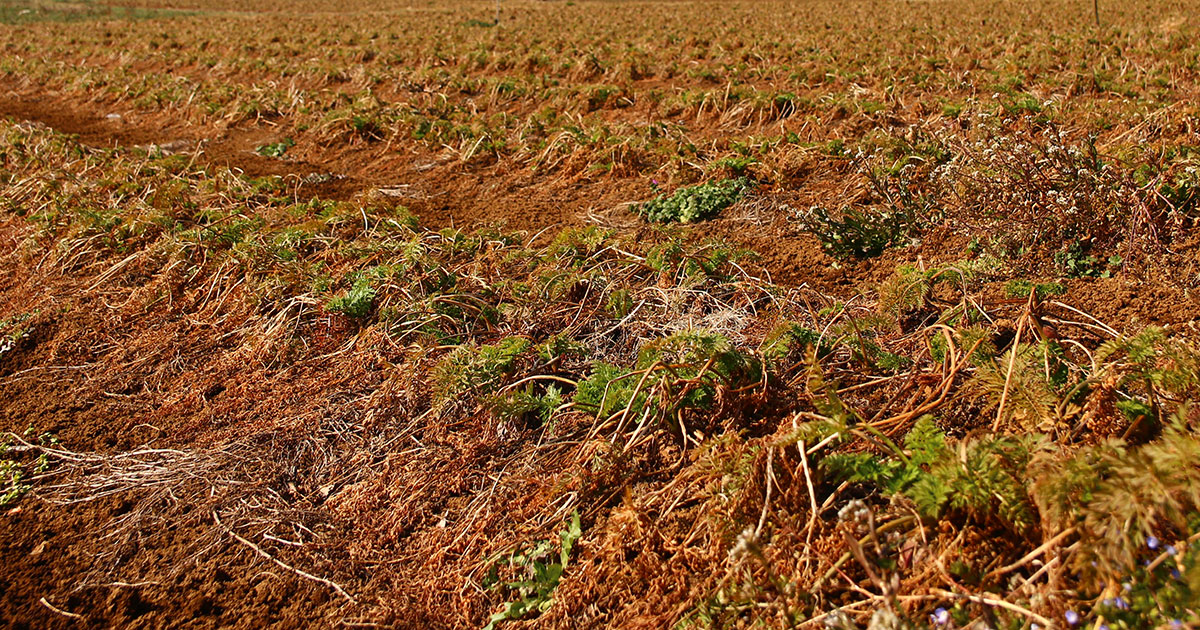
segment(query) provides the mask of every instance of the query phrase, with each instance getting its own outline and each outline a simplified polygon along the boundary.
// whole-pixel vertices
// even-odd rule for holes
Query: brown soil
[[[160,628],[170,626],[190,628],[287,628],[334,624],[339,606],[321,586],[300,580],[274,566],[265,565],[250,551],[215,538],[208,522],[172,522],[134,557],[122,558],[125,580],[97,579],[110,551],[108,541],[97,540],[97,523],[114,523],[126,515],[131,505],[123,499],[112,498],[78,506],[63,507],[27,501],[0,520],[7,585],[0,592],[0,619],[7,628]]]
[[[511,454],[480,436],[457,435],[450,430],[410,437],[431,450],[427,465],[437,478],[420,490],[387,486],[369,494],[393,506],[394,521],[371,528],[386,532],[385,540],[362,544],[353,518],[371,518],[371,507],[354,499],[365,469],[382,485],[399,471],[388,445],[371,446],[389,405],[411,405],[423,392],[386,393],[405,390],[386,366],[399,357],[358,350],[332,357],[352,333],[327,320],[330,347],[325,357],[279,369],[236,333],[218,335],[200,295],[179,295],[190,306],[128,314],[87,289],[93,278],[50,277],[23,264],[14,252],[23,235],[19,226],[0,228],[0,316],[39,309],[31,335],[0,369],[0,429],[18,432],[31,425],[55,433],[75,451],[120,452],[148,445],[220,455],[264,496],[278,497],[276,508],[295,528],[270,535],[285,539],[307,530],[306,550],[274,545],[272,558],[338,583],[361,599],[352,605],[333,590],[265,559],[217,525],[215,513],[236,504],[246,489],[200,473],[190,483],[209,484],[211,505],[193,505],[153,492],[133,502],[119,494],[65,506],[27,499],[0,520],[0,564],[0,625],[18,628],[93,627],[306,627],[367,621],[402,627],[428,627],[432,608],[461,606],[461,576],[440,574],[439,565],[466,542],[440,541],[441,557],[413,559],[403,543],[417,526],[431,530],[437,514],[490,484],[488,475],[507,467]],[[443,155],[398,155],[372,143],[331,151],[299,141],[296,160],[259,157],[253,148],[280,138],[273,126],[195,129],[125,111],[113,120],[103,108],[55,96],[0,93],[0,115],[47,124],[94,146],[151,145],[192,153],[205,165],[238,169],[252,176],[333,177],[303,189],[325,198],[345,199],[382,188],[398,192],[423,223],[432,227],[499,225],[532,233],[599,220],[652,240],[658,232],[629,219],[620,204],[650,196],[648,183],[618,178],[572,178],[513,172],[503,164],[465,165]],[[795,233],[778,204],[762,203],[763,210],[684,229],[687,237],[725,239],[761,253],[758,270],[779,282],[801,284],[847,296],[888,276],[899,262],[953,260],[963,257],[964,239],[942,238],[853,265],[837,268],[812,236]],[[1117,327],[1193,323],[1200,306],[1184,288],[1119,280],[1071,282],[1069,300]],[[345,436],[372,456],[365,461],[340,462],[336,446],[319,453],[279,437],[288,426],[306,424],[315,431]],[[834,191],[832,175],[818,170],[798,178],[789,203],[801,204]],[[254,447],[269,460],[246,465],[227,450]],[[510,497],[514,518],[543,504],[541,499]],[[220,332],[236,330],[239,313],[225,314]],[[351,489],[332,506],[322,506],[331,489]],[[395,556],[377,559],[365,551],[391,546]],[[385,593],[394,605],[382,608],[367,593]],[[480,617],[479,610],[455,610],[461,618]],[[402,571],[419,572],[425,578],[397,578]],[[368,420],[350,419],[369,407]],[[412,589],[423,580],[429,592]]]

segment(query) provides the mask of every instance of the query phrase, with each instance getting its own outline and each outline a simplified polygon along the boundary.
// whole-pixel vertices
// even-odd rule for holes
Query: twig
[[[986,575],[985,579],[994,578],[1006,574],[1023,566],[1059,542],[1063,539],[1076,531],[1076,527],[1071,527],[1061,532],[1032,551],[1027,554],[1019,560],[1009,565],[995,569]]]
[[[769,509],[771,498],[773,471],[773,457],[774,449],[772,446],[768,451],[765,475],[766,486],[764,502],[760,517],[754,532],[754,538],[757,539],[763,529]]]
[[[40,603],[50,610],[60,615],[76,619],[84,619],[82,615],[65,611],[54,606],[44,597],[39,598]]]
[[[1022,326],[1025,320],[1023,315],[1018,322],[1014,341],[1011,348],[1007,371],[1004,386],[997,409],[997,415],[992,427],[993,432],[997,431],[1003,419],[1004,411],[1011,385],[1011,380],[1016,358],[1020,348]]]
[[[802,467],[809,495],[811,507],[809,520],[806,526],[806,534],[805,549],[811,548],[812,540],[816,523],[820,510],[817,503],[814,486],[811,475],[807,457],[805,442],[802,440],[798,443]],[[805,566],[807,571],[811,554],[805,554]]]
[[[1059,301],[1053,301],[1049,303],[1054,306],[1060,307],[1075,313],[1093,321],[1100,329],[1117,338],[1121,337],[1120,333],[1106,324],[1102,321],[1083,311]]]
[[[1047,618],[1015,604],[1003,600],[977,595],[961,594],[948,591],[941,589],[933,589],[931,593],[949,598],[954,598],[965,599],[972,602],[994,607],[1000,607],[1025,616],[1037,622],[1046,628],[1055,627],[1052,621]]]
[[[242,537],[223,524],[214,510],[212,513],[215,523],[223,530],[239,542],[250,548],[258,554],[282,568],[312,581],[328,586],[353,604],[357,604],[356,600],[337,584],[331,581],[308,573],[288,565],[272,556],[248,540]]]

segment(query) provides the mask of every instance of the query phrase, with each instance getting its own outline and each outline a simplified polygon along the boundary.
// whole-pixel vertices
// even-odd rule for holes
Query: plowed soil
[[[122,627],[127,628],[286,628],[369,623],[421,628],[430,607],[454,606],[461,581],[438,577],[438,558],[425,558],[424,579],[400,574],[413,569],[402,547],[386,558],[365,556],[358,550],[387,548],[387,540],[359,546],[358,518],[370,518],[369,507],[344,499],[329,506],[325,499],[360,482],[353,469],[388,470],[396,464],[368,427],[348,437],[335,412],[366,408],[366,396],[391,381],[381,366],[393,355],[336,356],[356,331],[330,318],[316,337],[329,339],[325,356],[280,370],[247,354],[248,340],[211,331],[236,329],[236,321],[211,322],[200,295],[178,295],[198,306],[191,317],[171,316],[161,309],[134,316],[89,290],[98,274],[62,278],[24,265],[14,253],[23,235],[16,224],[0,228],[0,317],[36,309],[43,313],[13,359],[0,365],[0,429],[20,432],[32,424],[54,433],[75,451],[117,452],[146,448],[208,454],[186,464],[196,469],[193,491],[208,490],[211,506],[178,501],[167,491],[143,491],[135,501],[119,493],[69,506],[23,500],[0,521],[0,625],[16,628]],[[254,153],[255,147],[278,139],[269,123],[231,128],[196,128],[48,94],[21,93],[0,86],[0,116],[39,123],[75,135],[92,147],[147,146],[194,155],[199,164],[237,169],[251,176],[328,177],[303,189],[319,197],[343,199],[381,188],[400,195],[425,226],[470,228],[496,224],[531,234],[597,221],[653,240],[658,232],[626,218],[621,205],[653,195],[644,182],[617,178],[573,180],[505,170],[501,165],[467,167],[429,155],[380,157],[301,145],[290,160],[269,159]],[[952,234],[860,263],[836,265],[813,237],[796,232],[775,202],[758,213],[750,206],[734,216],[687,229],[687,238],[734,241],[761,254],[756,271],[783,283],[807,285],[848,298],[860,287],[881,281],[902,261],[958,260],[965,242]],[[442,509],[490,483],[487,475],[508,465],[511,454],[479,438],[447,432],[405,437],[430,448],[431,487],[419,493],[393,487],[385,500],[404,507],[400,520],[375,528],[401,541],[404,531],[435,524]],[[1195,296],[1166,282],[1114,280],[1072,280],[1069,293],[1076,304],[1113,326],[1135,328],[1149,324],[1193,326],[1200,307]],[[225,527],[214,507],[250,482],[265,490],[290,531],[255,531],[283,540],[302,536],[305,545],[278,544],[269,559]],[[340,468],[331,465],[338,452],[301,451],[312,446],[279,438],[288,423],[306,423],[376,455]],[[786,200],[799,206],[835,188],[836,174],[817,172],[798,178]],[[242,460],[239,449],[251,449],[261,461]],[[512,498],[513,519],[520,516],[522,497]],[[238,473],[217,479],[208,473],[219,468]],[[385,404],[409,404],[399,392]],[[356,597],[351,604],[330,582]],[[307,578],[296,571],[324,577],[329,584]],[[388,420],[375,404],[376,424]],[[1195,265],[1187,252],[1181,265]]]

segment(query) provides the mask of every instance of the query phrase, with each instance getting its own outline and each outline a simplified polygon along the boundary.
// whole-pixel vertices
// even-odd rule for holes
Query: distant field
[[[110,3],[0,0],[0,432],[0,620],[10,627],[789,628],[1200,628],[1200,339],[1200,2],[1017,2],[507,2],[353,2],[178,0]]]

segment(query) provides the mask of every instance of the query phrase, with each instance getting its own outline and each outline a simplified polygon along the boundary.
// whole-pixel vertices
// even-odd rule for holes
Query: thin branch
[[[284,569],[292,572],[299,576],[324,585],[332,589],[353,604],[358,602],[340,586],[332,581],[311,574],[291,566],[275,558],[248,540],[238,535],[231,529],[222,523],[215,510],[211,513],[217,526],[239,542],[248,547],[264,558]]]

